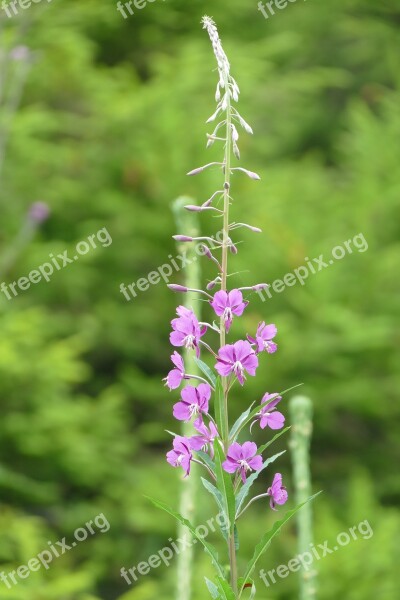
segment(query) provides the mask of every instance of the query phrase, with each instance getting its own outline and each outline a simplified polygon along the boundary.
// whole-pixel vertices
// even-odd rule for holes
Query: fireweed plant
[[[233,320],[241,316],[249,304],[242,294],[265,288],[266,284],[228,290],[228,254],[237,254],[237,248],[231,238],[232,231],[244,227],[256,233],[261,230],[244,223],[230,223],[229,210],[232,201],[231,176],[240,171],[255,181],[261,179],[257,174],[244,168],[232,166],[232,154],[239,160],[238,126],[251,134],[252,130],[233,105],[239,98],[239,87],[230,73],[230,64],[222,46],[216,26],[210,17],[204,16],[202,22],[209,35],[217,62],[219,78],[216,90],[217,109],[206,123],[218,122],[212,134],[208,134],[208,148],[218,141],[224,144],[223,162],[214,162],[191,171],[188,175],[196,175],[215,165],[221,167],[224,180],[221,188],[200,206],[189,205],[184,208],[193,211],[212,211],[222,219],[222,234],[216,243],[212,237],[193,238],[182,233],[173,237],[180,242],[204,241],[203,254],[214,262],[218,270],[216,278],[207,285],[205,290],[195,290],[179,285],[168,285],[174,292],[197,293],[205,296],[215,314],[219,319],[218,324],[199,322],[193,311],[180,305],[172,322],[170,342],[173,347],[191,349],[205,378],[187,374],[182,356],[175,349],[171,357],[173,367],[165,379],[170,390],[176,390],[182,385],[180,400],[173,405],[173,415],[179,421],[193,421],[193,435],[189,437],[174,435],[172,450],[167,453],[167,461],[173,467],[183,469],[185,477],[189,476],[192,462],[203,466],[206,477],[201,479],[205,488],[213,497],[222,516],[221,534],[226,542],[229,559],[229,569],[222,564],[214,547],[202,537],[189,521],[162,502],[152,499],[153,503],[167,512],[187,527],[211,558],[216,571],[215,583],[205,578],[208,589],[213,599],[237,600],[241,598],[245,589],[250,588],[251,599],[255,597],[256,589],[251,577],[258,560],[281,528],[304,503],[286,513],[261,540],[256,546],[242,577],[237,576],[237,552],[239,548],[238,522],[251,504],[257,501],[267,502],[272,510],[286,503],[288,495],[280,473],[270,474],[264,492],[248,500],[252,485],[263,471],[284,452],[279,453],[265,459],[262,455],[273,442],[289,428],[284,429],[285,417],[277,408],[284,393],[265,393],[257,407],[252,405],[229,427],[229,395],[236,384],[243,386],[247,376],[255,376],[262,355],[274,353],[278,348],[274,340],[277,333],[276,325],[260,323],[254,335],[248,335],[247,339],[226,343]],[[249,426],[249,436],[254,426],[279,432],[272,439],[259,447],[251,440],[239,441],[239,436]],[[215,351],[205,339],[208,330],[219,335],[219,347]],[[202,352],[210,353],[215,362],[214,370],[199,358]],[[216,250],[220,253],[220,259],[213,255]],[[213,295],[208,292],[220,287]],[[216,207],[219,199],[223,208]]]

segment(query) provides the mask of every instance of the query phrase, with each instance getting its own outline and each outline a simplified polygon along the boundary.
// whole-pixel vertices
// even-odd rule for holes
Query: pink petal
[[[231,459],[234,461],[238,461],[242,459],[243,458],[242,451],[242,447],[239,443],[235,442],[229,447],[227,455],[227,459]]]
[[[257,454],[257,445],[253,442],[248,441],[243,444],[242,449],[242,459],[247,460]]]
[[[172,369],[168,374],[166,379],[167,385],[168,386],[170,390],[177,389],[180,385],[182,381],[182,373],[177,369]]]
[[[268,417],[268,426],[273,430],[281,429],[284,425],[285,421],[285,418],[283,414],[279,412],[272,412]]]
[[[221,377],[226,377],[231,373],[233,369],[233,365],[224,363],[219,361],[215,364],[215,368],[219,375],[223,376]]]
[[[276,336],[277,332],[277,328],[274,323],[263,327],[259,334],[265,340],[271,340]]]
[[[184,363],[182,358],[179,353],[175,351],[171,356],[171,360],[174,365],[183,373],[184,371]]]
[[[263,461],[262,456],[258,455],[253,458],[249,460],[248,461],[249,466],[254,470],[257,471],[261,469],[263,465]]]
[[[187,404],[182,402],[179,402],[173,405],[173,415],[177,420],[184,421],[188,421],[190,420],[191,414]]]
[[[198,399],[195,387],[189,385],[185,387],[184,387],[181,392],[181,397],[186,403],[191,404],[196,404],[198,403]]]
[[[169,338],[171,345],[176,346],[183,346],[186,335],[186,334],[183,333],[178,331],[174,331],[170,333],[170,337]]]
[[[225,471],[229,473],[234,473],[238,469],[238,465],[232,461],[228,459],[222,463],[222,466]]]

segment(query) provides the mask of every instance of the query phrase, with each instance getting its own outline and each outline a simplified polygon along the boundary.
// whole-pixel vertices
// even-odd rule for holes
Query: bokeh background
[[[174,598],[175,566],[158,568],[131,587],[120,577],[120,567],[131,567],[163,547],[176,533],[173,521],[150,505],[143,494],[153,495],[176,506],[182,476],[164,462],[170,440],[172,395],[161,384],[169,366],[168,334],[177,299],[162,282],[128,302],[118,289],[157,269],[177,252],[171,237],[176,230],[170,204],[181,193],[204,201],[220,182],[215,171],[190,180],[184,173],[219,156],[215,150],[205,151],[206,118],[214,111],[215,63],[207,35],[199,26],[202,14],[211,14],[216,20],[241,91],[240,111],[254,128],[255,136],[241,136],[242,164],[260,173],[262,182],[237,177],[233,218],[260,225],[264,233],[258,237],[244,231],[235,265],[237,286],[273,280],[362,232],[368,243],[368,252],[348,254],[343,260],[264,302],[257,297],[233,330],[239,339],[262,319],[277,324],[279,351],[265,362],[263,371],[232,398],[234,416],[267,391],[278,391],[303,382],[302,392],[313,398],[315,415],[312,451],[313,488],[325,490],[315,503],[315,542],[333,541],[339,533],[367,519],[374,531],[372,539],[356,541],[318,562],[320,600],[395,600],[398,596],[400,516],[396,509],[400,497],[399,454],[399,390],[400,142],[399,0],[328,0],[291,3],[266,21],[255,1],[157,0],[124,20],[112,0],[43,0],[10,19],[1,10],[1,215],[0,244],[2,271],[0,281],[12,282],[48,260],[50,253],[74,252],[75,245],[105,226],[113,241],[108,248],[98,248],[12,300],[0,293],[0,570],[9,572],[55,542],[103,511],[111,525],[110,532],[94,536],[10,590],[1,582],[0,598],[16,600],[146,600]],[[242,563],[261,534],[277,518],[266,506],[256,505],[241,530]],[[288,562],[297,552],[294,522],[278,537],[260,565],[267,570]],[[298,598],[298,582],[295,573],[267,590],[258,580],[259,600]],[[47,202],[52,214],[28,240],[27,214],[33,201]],[[208,597],[201,577],[210,571],[207,557],[199,550],[195,558],[195,600]],[[204,494],[197,499],[198,523],[204,522],[215,510]],[[290,453],[279,459],[293,505]],[[209,232],[215,221],[202,219],[203,231]],[[280,439],[276,451],[288,445]],[[266,434],[256,432],[259,444]]]

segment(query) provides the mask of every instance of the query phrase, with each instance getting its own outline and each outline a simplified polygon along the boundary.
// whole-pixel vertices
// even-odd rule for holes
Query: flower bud
[[[254,180],[259,180],[261,179],[259,175],[256,173],[248,170],[241,167],[235,167],[235,168],[231,170],[237,170],[242,172],[246,174],[249,177]]]
[[[204,209],[200,206],[196,205],[185,205],[184,208],[189,211],[194,212],[200,212]]]
[[[192,242],[193,240],[193,238],[188,236],[182,235],[175,235],[173,236],[172,236],[175,241],[182,242]]]
[[[188,288],[185,287],[180,285],[174,284],[168,284],[168,286],[166,286],[174,292],[177,292],[184,293],[188,292]]]

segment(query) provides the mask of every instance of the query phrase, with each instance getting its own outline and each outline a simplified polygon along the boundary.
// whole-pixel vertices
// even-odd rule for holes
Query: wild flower
[[[280,473],[276,473],[273,480],[272,484],[270,488],[268,488],[267,495],[270,496],[270,505],[273,510],[277,510],[275,509],[276,504],[280,505],[284,504],[287,500],[288,496],[286,489],[282,484],[282,477]]]
[[[204,256],[214,262],[217,272],[215,279],[208,283],[205,290],[195,290],[173,283],[168,288],[177,293],[198,293],[206,297],[214,312],[220,318],[218,323],[200,323],[193,311],[182,306],[177,307],[177,317],[172,320],[171,344],[176,347],[184,347],[195,352],[197,363],[205,378],[186,374],[181,355],[175,351],[171,358],[175,368],[170,371],[165,379],[170,390],[176,390],[184,380],[195,378],[202,382],[196,386],[186,385],[181,392],[181,399],[173,406],[173,415],[177,420],[189,421],[194,418],[194,435],[190,437],[174,436],[173,449],[167,453],[167,461],[174,467],[182,467],[187,477],[192,462],[198,463],[205,469],[210,479],[201,478],[205,489],[212,495],[225,518],[221,533],[226,542],[230,566],[229,571],[220,563],[215,548],[199,536],[194,526],[186,519],[163,503],[153,499],[154,504],[165,510],[189,529],[211,558],[217,573],[216,581],[205,580],[213,599],[227,598],[238,600],[246,587],[250,587],[252,599],[257,591],[251,576],[258,560],[282,526],[302,505],[287,513],[282,520],[263,536],[242,577],[238,579],[237,566],[238,532],[237,523],[249,506],[260,498],[269,497],[271,509],[287,502],[288,495],[280,474],[276,473],[266,493],[253,497],[245,506],[245,501],[255,480],[281,453],[263,459],[262,454],[277,437],[259,447],[252,441],[239,442],[244,429],[258,421],[262,430],[276,430],[284,428],[285,416],[275,409],[282,400],[282,394],[264,394],[260,405],[247,408],[232,425],[229,413],[229,395],[236,382],[243,386],[247,375],[255,376],[261,356],[275,353],[277,346],[273,340],[277,333],[276,325],[260,323],[255,335],[227,343],[227,334],[232,335],[233,319],[241,317],[249,302],[242,292],[253,293],[267,287],[267,283],[227,290],[228,255],[238,253],[237,242],[230,236],[241,227],[259,234],[260,228],[244,223],[230,222],[229,211],[232,201],[231,180],[233,175],[244,173],[253,180],[260,180],[259,175],[245,168],[232,166],[233,157],[240,158],[238,143],[240,127],[252,135],[252,129],[233,105],[239,101],[239,87],[230,72],[230,64],[222,46],[214,21],[209,17],[204,17],[202,22],[210,37],[218,67],[218,78],[215,97],[218,106],[206,123],[216,123],[213,133],[207,135],[207,148],[222,141],[224,150],[222,162],[214,161],[190,171],[188,175],[193,176],[215,167],[221,168],[223,181],[218,190],[199,206],[187,205],[186,210],[201,212],[216,208],[216,217],[222,219],[222,237],[217,243],[212,236],[193,237],[184,233],[172,236],[181,243],[196,241],[204,242]],[[214,368],[200,358],[200,348],[214,360]],[[207,334],[219,337],[218,348],[202,338]],[[207,292],[216,286],[221,288],[212,296]],[[219,202],[222,208],[211,207]]]
[[[197,418],[195,423],[202,423],[202,415],[208,413],[209,403],[211,395],[211,387],[206,382],[195,387],[188,385],[181,392],[181,401],[175,404],[173,408],[173,416],[178,420],[183,421],[187,421],[191,420],[193,416]]]
[[[246,483],[246,476],[249,471],[257,471],[261,469],[263,464],[262,456],[257,455],[257,445],[253,442],[248,441],[241,445],[236,442],[229,447],[226,460],[222,464],[222,466],[227,473],[239,473],[243,483]]]

